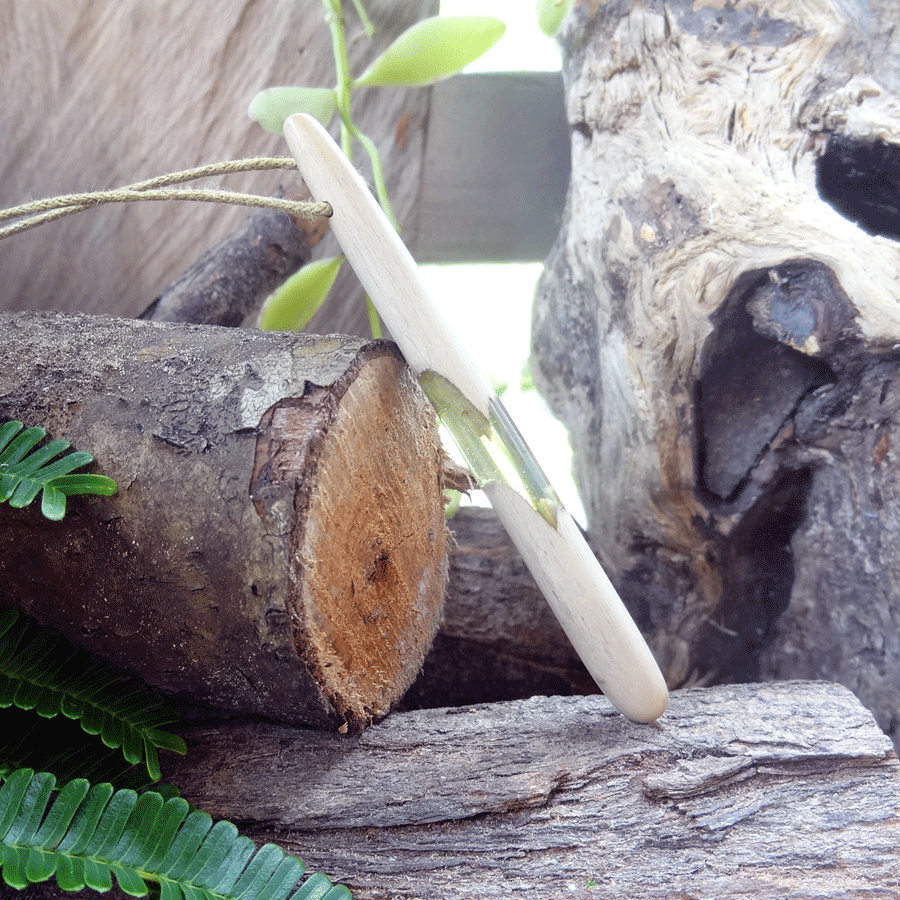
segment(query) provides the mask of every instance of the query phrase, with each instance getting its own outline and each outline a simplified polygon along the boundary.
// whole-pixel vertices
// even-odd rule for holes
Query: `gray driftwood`
[[[0,317],[0,420],[19,418],[94,454],[98,470],[118,481],[120,492],[113,498],[72,498],[71,512],[61,524],[43,521],[36,506],[20,511],[0,506],[0,564],[4,598],[89,649],[137,674],[154,686],[228,711],[320,725],[363,725],[387,712],[415,678],[437,627],[443,603],[447,554],[441,490],[442,456],[433,410],[392,343],[334,336],[285,335],[210,326],[177,325],[64,314],[22,313]]]
[[[900,58],[895,6],[887,2],[762,0],[757,3],[625,2],[576,5],[562,36],[573,167],[566,216],[535,301],[533,366],[536,382],[569,428],[591,539],[655,649],[671,683],[740,679],[826,678],[849,686],[896,738],[900,724],[900,491],[898,457],[900,409],[900,189]]]
[[[670,709],[655,727],[629,724],[602,698],[550,698],[395,714],[355,738],[256,725],[192,731],[185,760],[170,758],[166,776],[181,786],[186,798],[218,817],[230,817],[257,840],[274,839],[352,888],[356,900],[433,900],[499,897],[656,898],[789,897],[793,900],[844,900],[849,897],[891,898],[900,890],[900,767],[888,741],[865,708],[844,688],[822,683],[788,683],[684,690],[673,695]]]

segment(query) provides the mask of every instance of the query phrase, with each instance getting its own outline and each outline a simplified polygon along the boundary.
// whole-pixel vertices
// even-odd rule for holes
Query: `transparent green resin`
[[[494,483],[505,484],[521,495],[553,528],[557,528],[557,513],[562,505],[546,476],[497,396],[490,396],[488,402],[489,417],[485,417],[448,379],[431,370],[426,370],[418,376],[419,382],[441,419],[452,435],[480,487]]]

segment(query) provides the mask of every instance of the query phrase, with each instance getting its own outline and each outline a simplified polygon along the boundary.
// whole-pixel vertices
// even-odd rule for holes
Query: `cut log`
[[[181,787],[188,800],[217,817],[230,818],[257,841],[272,839],[351,888],[356,900],[567,896],[589,898],[701,898],[786,896],[794,900],[895,897],[900,883],[900,764],[874,720],[849,691],[833,684],[797,682],[685,690],[673,694],[668,711],[655,727],[629,723],[604,698],[536,698],[518,702],[395,714],[355,738],[251,724],[190,732],[188,757],[170,761],[165,776]]]
[[[121,489],[114,498],[72,498],[71,512],[62,523],[43,522],[37,509],[0,508],[0,569],[10,601],[34,617],[163,690],[239,713],[323,726],[361,726],[386,713],[417,675],[440,619],[446,578],[446,543],[441,490],[442,455],[433,411],[393,344],[383,341],[281,334],[57,314],[16,314],[0,318],[0,416],[38,425],[95,455],[98,470],[116,479]]]

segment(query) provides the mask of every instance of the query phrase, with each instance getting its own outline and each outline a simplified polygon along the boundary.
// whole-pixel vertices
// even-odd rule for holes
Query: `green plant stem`
[[[361,0],[352,0],[355,9],[359,17],[364,30],[367,36],[371,38],[374,34],[375,28],[368,16]]]
[[[387,189],[380,155],[374,142],[352,122],[351,103],[353,83],[347,52],[346,34],[341,4],[341,0],[323,0],[326,12],[326,18],[331,34],[337,81],[335,91],[337,99],[336,109],[341,121],[341,149],[350,161],[353,161],[353,140],[357,141],[367,153],[372,165],[373,183],[378,200],[389,220],[399,233],[401,228],[391,205]],[[366,28],[367,17],[363,23]]]
[[[323,0],[326,12],[326,19],[331,35],[337,83],[335,89],[337,99],[336,108],[341,120],[341,149],[352,163],[352,130],[350,106],[352,91],[352,79],[347,52],[345,28],[341,4],[341,0]]]
[[[389,198],[380,156],[374,142],[366,135],[351,125],[352,133],[366,151],[371,161],[375,191],[381,206],[396,231],[401,232],[401,227],[394,213]]]

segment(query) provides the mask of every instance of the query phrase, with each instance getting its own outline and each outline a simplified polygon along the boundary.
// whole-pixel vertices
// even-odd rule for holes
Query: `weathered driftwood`
[[[229,710],[318,725],[363,724],[387,712],[416,676],[439,622],[445,589],[446,545],[441,491],[442,455],[432,409],[392,343],[348,338],[290,335],[57,314],[3,315],[0,330],[0,418],[19,418],[94,454],[99,470],[117,480],[121,490],[113,499],[75,498],[63,523],[45,523],[36,508],[19,511],[0,506],[0,567],[8,600],[84,646],[134,672],[156,687]]]
[[[672,0],[658,3],[577,4],[563,35],[567,105],[572,134],[573,174],[564,225],[537,295],[534,323],[535,380],[569,428],[592,541],[651,641],[673,685],[694,679],[823,678],[850,686],[895,738],[900,718],[900,527],[897,453],[900,400],[900,253],[896,178],[900,123],[900,70],[895,9],[888,3],[775,0],[737,6]]]
[[[60,5],[54,0],[13,0],[0,5],[0,68],[15,87],[0,109],[0,134],[5,135],[0,170],[0,207],[66,192],[122,186],[148,177],[222,159],[285,154],[284,142],[247,118],[247,104],[259,89],[278,84],[335,85],[332,47],[320,0],[270,0],[232,3],[225,9],[210,0],[162,8],[130,0],[107,7],[85,0]],[[247,217],[247,210],[200,203],[142,203],[106,207],[77,215],[0,243],[0,309],[55,309],[137,316],[173,277],[193,264],[201,251],[219,243]],[[381,150],[391,199],[408,241],[415,236],[428,96],[422,89],[361,90],[354,101],[354,119]],[[345,12],[351,69],[357,73],[399,34],[417,20],[438,10],[436,0],[371,0],[365,7],[377,30],[368,40],[351,5]],[[361,290],[349,270],[342,273],[334,295],[342,299],[340,309],[324,310],[314,330],[366,334],[367,318]],[[223,186],[260,194],[298,196],[301,183],[295,173],[271,172],[229,177]],[[357,163],[368,172],[366,156],[357,147]],[[331,241],[321,252],[335,252]]]
[[[394,714],[355,738],[251,724],[190,732],[187,758],[169,758],[165,773],[192,802],[218,817],[229,817],[257,840],[276,839],[315,868],[347,883],[357,900],[565,896],[592,898],[753,897],[830,898],[895,896],[900,884],[900,764],[869,712],[846,690],[836,685],[797,682],[684,690],[674,694],[668,711],[655,727],[630,724],[602,698],[535,698],[524,701]]]

